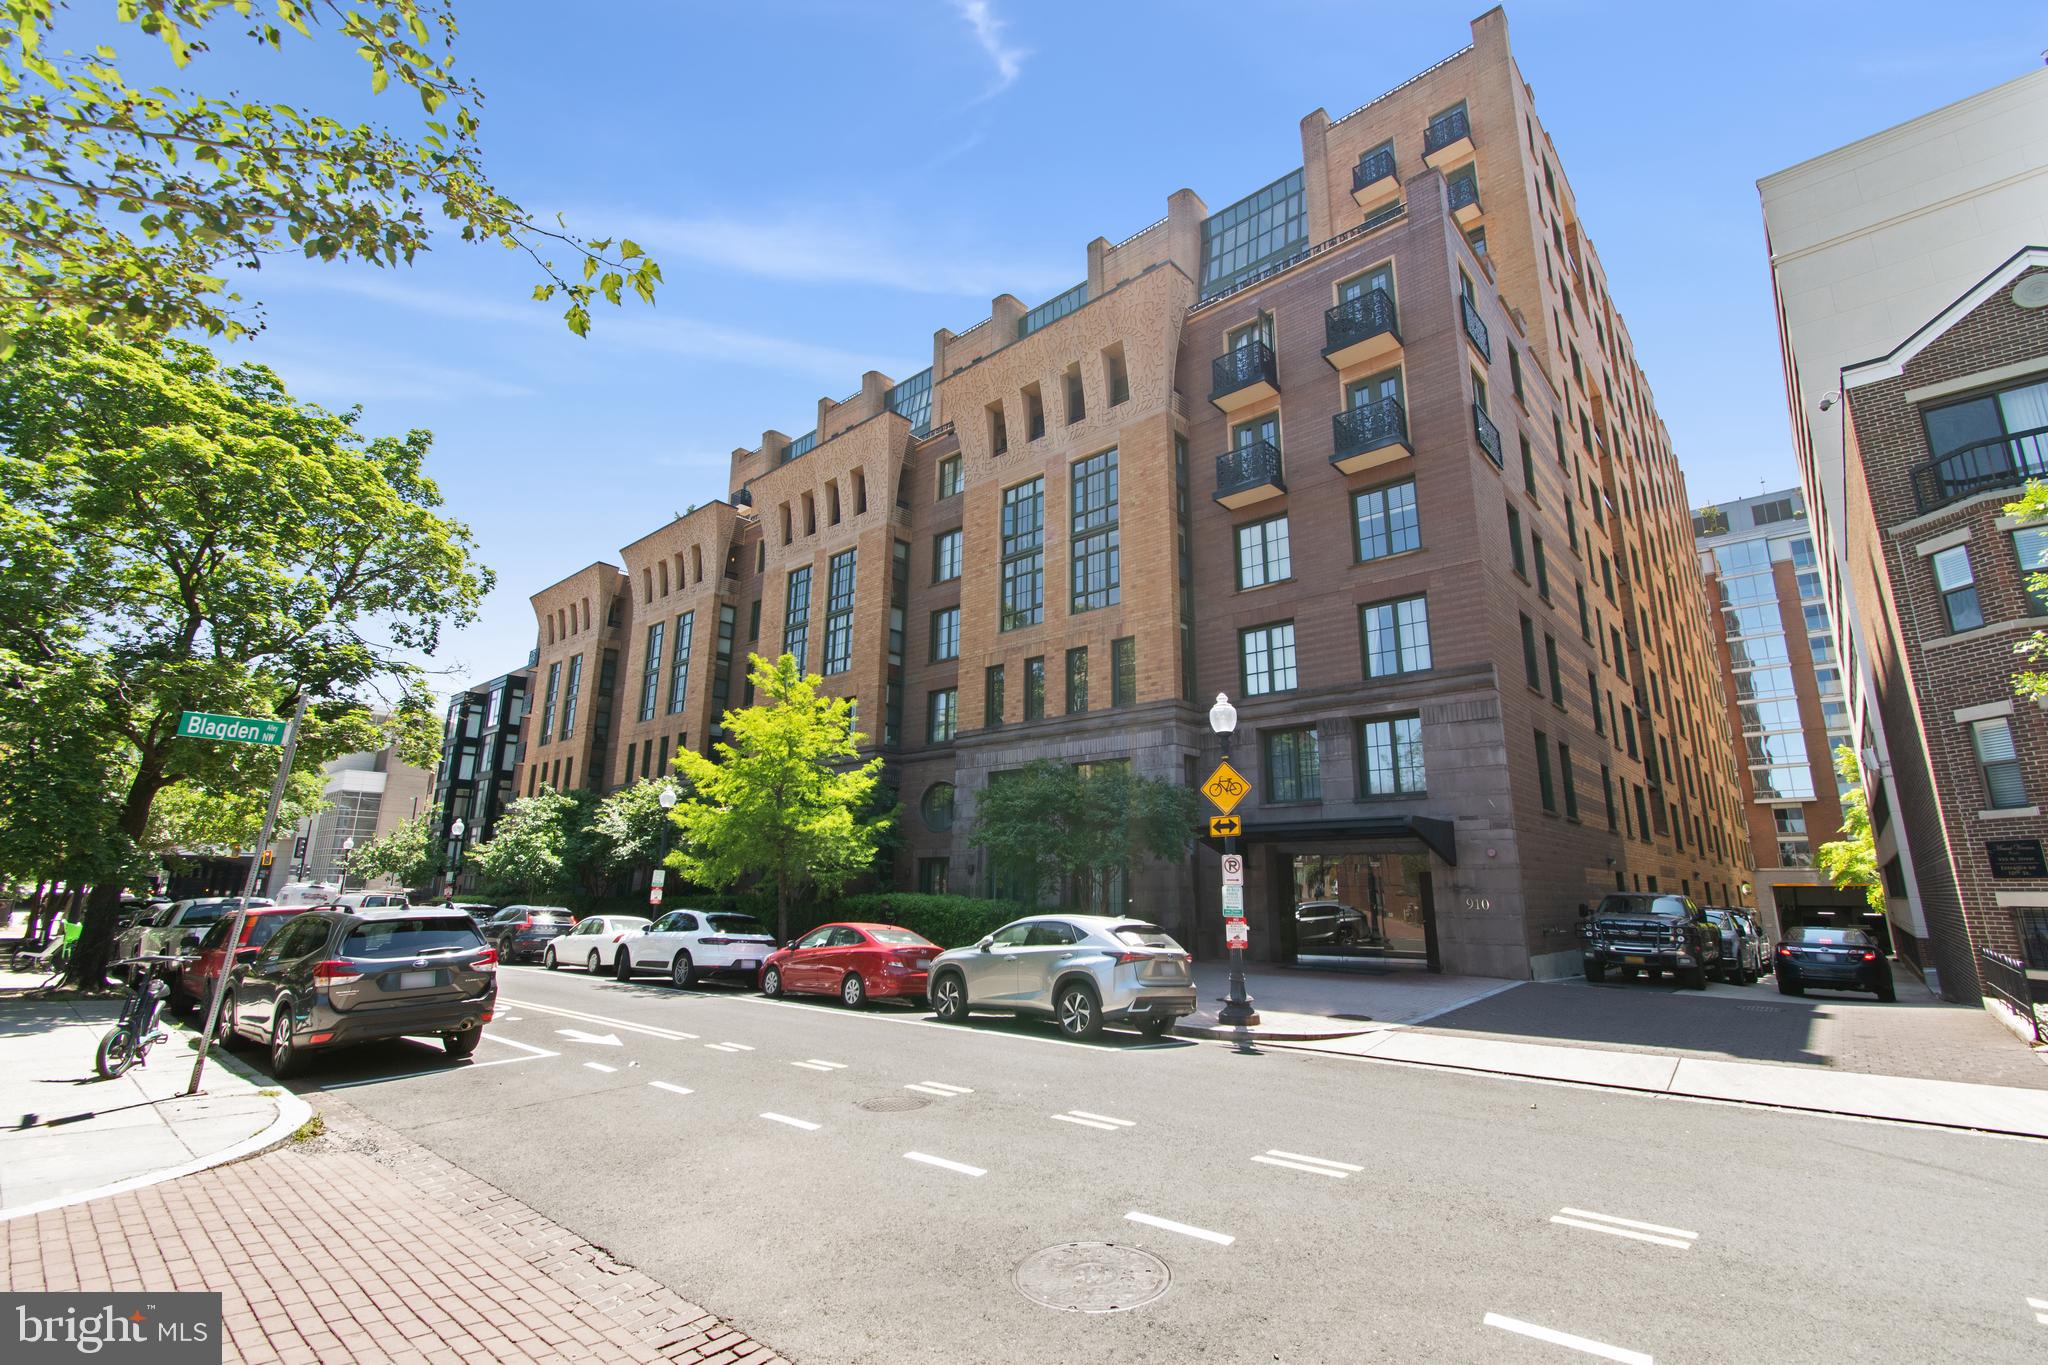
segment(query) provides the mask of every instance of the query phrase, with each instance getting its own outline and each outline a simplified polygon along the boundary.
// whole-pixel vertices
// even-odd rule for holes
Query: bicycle
[[[150,1047],[169,1038],[167,1032],[158,1029],[158,1018],[170,985],[158,973],[156,964],[176,963],[176,957],[149,955],[110,964],[130,970],[130,996],[119,1020],[100,1042],[94,1066],[102,1079],[116,1079],[135,1065],[145,1065]]]

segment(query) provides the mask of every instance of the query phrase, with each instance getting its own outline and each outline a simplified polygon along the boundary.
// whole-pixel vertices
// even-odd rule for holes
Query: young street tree
[[[337,754],[380,742],[362,698],[380,691],[404,718],[404,747],[434,728],[425,679],[411,659],[433,654],[444,625],[467,623],[490,584],[464,525],[439,515],[440,492],[423,471],[431,436],[365,437],[348,417],[296,402],[263,366],[223,367],[203,348],[177,340],[128,345],[66,318],[22,330],[15,355],[0,372],[0,519],[0,645],[42,670],[87,678],[63,716],[42,715],[42,723],[116,737],[126,758],[100,804],[106,828],[131,850],[145,841],[158,793],[181,782],[214,792],[266,789],[279,761],[276,749],[175,738],[184,709],[268,716],[287,714],[301,693],[312,699],[297,760],[310,770]],[[101,980],[121,885],[111,878],[96,885],[71,973],[77,984]],[[11,689],[0,688],[0,712],[20,706]]]
[[[585,335],[595,301],[619,305],[627,288],[651,304],[661,271],[632,241],[582,238],[538,218],[497,190],[484,170],[479,135],[480,89],[454,70],[454,0],[276,0],[260,7],[243,0],[101,0],[94,23],[67,16],[65,0],[10,0],[0,15],[0,333],[54,311],[152,336],[189,328],[232,338],[260,324],[223,278],[228,267],[257,271],[267,256],[359,261],[386,268],[409,263],[441,233],[521,252],[539,273],[534,298],[562,302],[568,328]],[[404,128],[349,122],[296,107],[131,82],[115,49],[63,50],[72,29],[104,31],[110,22],[157,42],[181,73],[204,70],[217,38],[280,51],[294,43],[360,60],[373,96],[395,82],[418,98],[418,117]]]
[[[1859,760],[1852,745],[1843,742],[1834,751],[1834,767],[1846,785],[1841,802],[1844,817],[1841,840],[1824,843],[1816,850],[1816,861],[1837,888],[1862,890],[1872,912],[1885,913],[1885,896],[1878,872],[1867,794],[1862,783]]]
[[[616,876],[659,865],[667,835],[674,829],[658,801],[664,786],[675,786],[680,797],[681,787],[667,776],[635,782],[605,796],[596,805],[586,829],[602,855],[604,870]]]
[[[498,818],[490,839],[478,844],[465,855],[465,866],[487,894],[548,903],[574,902],[601,887],[603,852],[587,830],[596,804],[588,792],[559,792],[544,786],[534,796],[515,799]]]
[[[1195,794],[1182,786],[1135,775],[1126,761],[1085,769],[1052,760],[1039,760],[987,784],[978,797],[970,842],[987,853],[996,876],[1008,885],[1035,889],[1073,884],[1089,905],[1105,906],[1115,877],[1147,859],[1181,857],[1197,832]]]
[[[778,939],[787,938],[791,900],[807,888],[832,893],[873,865],[882,832],[892,817],[868,814],[882,766],[880,757],[860,763],[850,701],[818,694],[819,676],[805,674],[790,654],[773,661],[749,655],[750,676],[760,704],[723,715],[727,738],[717,743],[717,761],[686,748],[677,757],[681,775],[691,789],[673,812],[682,845],[670,861],[695,881],[718,889],[757,876],[775,886]]]
[[[347,868],[350,877],[364,883],[382,877],[388,877],[402,887],[414,889],[424,888],[443,871],[444,845],[436,836],[431,815],[423,812],[395,826],[384,834],[355,849],[348,857]]]

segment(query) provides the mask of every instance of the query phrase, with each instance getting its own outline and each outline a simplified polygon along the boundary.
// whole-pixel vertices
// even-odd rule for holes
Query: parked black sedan
[[[1807,925],[1791,929],[1775,951],[1774,968],[1779,991],[1785,995],[1801,996],[1808,986],[1874,992],[1880,1000],[1889,1002],[1896,998],[1890,964],[1873,938],[1861,928],[1839,928]]]
[[[553,939],[569,932],[575,925],[575,917],[566,908],[516,904],[506,907],[481,925],[482,932],[504,962],[538,961],[542,958],[546,945]]]

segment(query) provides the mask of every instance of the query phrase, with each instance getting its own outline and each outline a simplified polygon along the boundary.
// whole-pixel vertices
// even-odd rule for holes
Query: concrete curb
[[[1173,1035],[1193,1039],[1248,1043],[1265,1042],[1298,1042],[1325,1041],[1353,1037],[1383,1029],[1384,1025],[1366,1023],[1351,1027],[1333,1027],[1324,1029],[1302,1028],[1284,1025],[1276,1027],[1261,1025],[1248,1028],[1230,1028],[1219,1025],[1206,1025],[1178,1023],[1173,1030]]]
[[[223,1066],[258,1089],[279,1088],[276,1118],[261,1131],[226,1148],[190,1162],[80,1192],[0,1210],[1,1223],[136,1190],[257,1155],[283,1143],[313,1116],[311,1105],[290,1090],[278,1087],[229,1053],[218,1049],[209,1052],[209,1066]]]

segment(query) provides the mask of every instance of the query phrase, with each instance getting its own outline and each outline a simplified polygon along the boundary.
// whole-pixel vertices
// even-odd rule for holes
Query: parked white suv
[[[331,904],[350,910],[394,909],[410,908],[409,896],[403,891],[368,891],[341,895],[334,898]]]
[[[776,942],[765,926],[751,916],[736,913],[680,909],[665,914],[643,932],[629,935],[619,943],[614,968],[619,980],[628,980],[636,972],[665,972],[677,987],[685,987],[701,976],[720,976],[754,980],[764,959],[777,948]]]
[[[235,910],[239,897],[210,897],[181,900],[148,913],[117,937],[114,951],[118,960],[150,955],[178,955],[186,951],[186,938],[199,938],[214,922]],[[266,898],[251,898],[246,903],[251,908],[270,906],[274,903]]]

